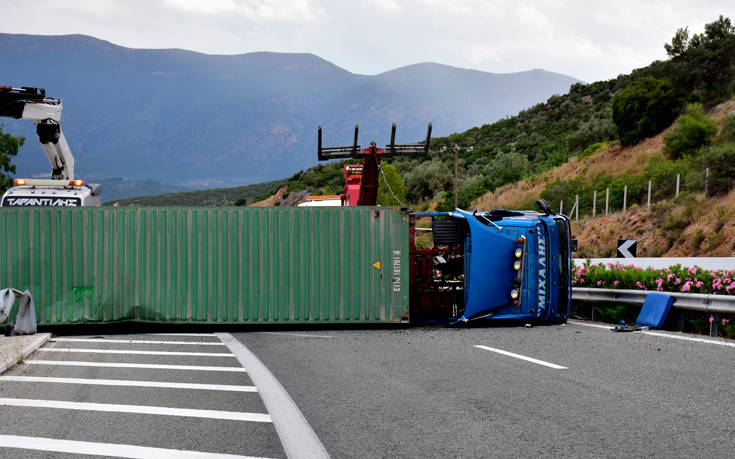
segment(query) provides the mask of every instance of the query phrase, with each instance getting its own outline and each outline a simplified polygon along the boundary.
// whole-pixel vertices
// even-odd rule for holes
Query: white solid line
[[[204,342],[200,341],[196,342],[188,341],[176,341],[154,340],[134,340],[112,339],[79,338],[51,338],[50,341],[57,342],[82,342],[105,343],[115,343],[138,344],[161,344],[184,345],[215,346],[223,346],[222,342],[216,342],[208,341]]]
[[[153,336],[171,336],[194,337],[205,337],[207,336],[212,337],[217,336],[213,333],[148,333],[144,335]]]
[[[634,334],[642,334],[679,340],[693,342],[716,345],[728,347],[735,347],[735,343],[726,341],[705,338],[685,336],[684,335],[653,331],[635,331]],[[589,327],[613,330],[613,326],[606,326],[577,321],[567,321],[574,325],[586,326]]]
[[[278,335],[295,337],[312,338],[333,338],[333,336],[323,335],[302,334],[298,333],[282,332],[262,332],[260,333],[267,334]]]
[[[115,368],[157,369],[168,370],[206,371],[225,372],[246,372],[246,369],[241,367],[211,366],[178,365],[156,364],[123,363],[105,362],[72,361],[58,360],[43,360],[31,359],[25,361],[25,364],[46,365],[69,366],[92,367]]]
[[[77,384],[90,385],[115,386],[144,387],[167,388],[221,391],[244,392],[258,392],[255,386],[233,385],[205,384],[168,382],[127,380],[101,379],[68,378],[48,377],[20,376],[0,376],[0,381],[29,382]]]
[[[47,400],[16,398],[0,398],[0,405],[7,406],[28,407],[90,411],[144,414],[215,419],[268,423],[272,422],[270,415],[263,413],[256,413],[210,410],[176,408],[142,405],[134,405],[112,404]]]
[[[500,354],[516,358],[533,363],[534,363],[555,369],[569,369],[566,367],[562,366],[541,360],[513,353],[506,351],[485,346],[481,345],[475,345],[474,347],[486,350]]]
[[[219,458],[260,459],[255,457],[249,456],[170,449],[118,444],[64,440],[47,438],[9,435],[0,435],[0,447],[53,452],[129,458],[192,459],[214,459]]]
[[[236,357],[232,354],[228,353],[215,353],[193,352],[180,352],[158,351],[127,350],[105,349],[66,348],[49,348],[45,347],[40,349],[37,351],[48,352],[58,352],[81,353],[115,354],[148,355],[188,356],[226,357]]]
[[[260,396],[272,418],[274,425],[288,458],[302,457],[307,458],[329,458],[327,451],[295,403],[280,383],[262,362],[244,345],[238,341],[230,333],[217,333],[219,337],[236,356],[239,362],[248,369],[249,375],[259,390]]]

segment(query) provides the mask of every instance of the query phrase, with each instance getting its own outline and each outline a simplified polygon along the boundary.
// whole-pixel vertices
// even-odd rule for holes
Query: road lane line
[[[236,356],[238,360],[248,371],[250,377],[259,390],[260,395],[268,411],[288,458],[302,457],[309,458],[329,458],[327,451],[295,403],[280,383],[265,365],[244,345],[238,341],[230,333],[216,333],[219,337]]]
[[[179,365],[157,364],[122,363],[108,362],[71,361],[59,360],[50,360],[30,359],[23,362],[26,364],[37,365],[73,366],[88,367],[119,368],[144,369],[181,370],[190,371],[236,372],[246,372],[246,369],[242,367],[210,366]]]
[[[130,458],[189,459],[214,459],[218,458],[247,459],[266,459],[250,456],[192,451],[130,445],[66,440],[38,437],[7,435],[0,435],[0,447],[52,452]]]
[[[62,409],[86,411],[144,414],[226,420],[268,423],[272,422],[270,415],[265,413],[257,413],[211,410],[177,408],[143,405],[134,405],[112,404],[47,400],[16,398],[0,398],[0,406],[30,407],[52,409]]]
[[[321,335],[303,334],[299,333],[281,332],[261,332],[259,333],[265,334],[278,335],[295,337],[312,338],[332,338],[335,336]]]
[[[735,343],[731,342],[717,340],[713,339],[694,337],[680,335],[669,333],[654,331],[635,331],[634,334],[642,334],[679,340],[693,342],[716,345],[735,348]],[[587,323],[578,321],[568,321],[570,324],[596,328],[611,330],[613,330],[614,326],[608,325],[607,326]]]
[[[556,369],[569,369],[566,367],[562,366],[541,360],[529,357],[490,347],[481,345],[474,345],[475,348],[483,349],[489,351],[494,352],[499,354],[516,358],[522,360],[541,365],[551,368]]]
[[[216,353],[192,352],[153,351],[131,350],[103,349],[66,348],[44,348],[37,349],[41,352],[57,352],[80,353],[116,354],[145,355],[156,355],[179,356],[196,356],[219,357],[227,357],[234,358],[235,355],[228,353]]]
[[[138,344],[161,344],[184,345],[215,346],[223,346],[222,342],[204,341],[199,341],[195,342],[191,341],[176,341],[154,340],[134,340],[112,339],[84,338],[51,338],[50,341],[55,342],[81,342],[104,343],[115,343]]]
[[[204,337],[206,336],[213,337],[217,336],[213,333],[146,333],[143,335],[152,336],[170,336],[193,337]]]
[[[113,386],[144,387],[166,388],[187,389],[219,391],[244,392],[257,392],[256,386],[234,385],[208,384],[165,382],[151,381],[100,379],[70,378],[48,377],[22,376],[0,376],[0,381],[27,382],[52,383],[92,385]]]

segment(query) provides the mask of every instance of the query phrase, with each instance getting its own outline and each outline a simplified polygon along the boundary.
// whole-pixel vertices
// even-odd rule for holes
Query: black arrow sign
[[[617,258],[636,258],[637,240],[618,240],[617,253]]]

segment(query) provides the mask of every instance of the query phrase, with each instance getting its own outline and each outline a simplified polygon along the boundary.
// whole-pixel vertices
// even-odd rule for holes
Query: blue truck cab
[[[567,216],[551,213],[546,205],[546,212],[518,211],[501,209],[469,212],[461,210],[413,214],[413,222],[410,243],[412,262],[411,321],[463,323],[475,320],[511,320],[535,323],[562,323],[569,317],[571,303],[571,243],[570,224]],[[431,217],[432,245],[427,247],[426,239],[416,235],[415,221],[425,217]],[[417,228],[419,233],[430,228]]]

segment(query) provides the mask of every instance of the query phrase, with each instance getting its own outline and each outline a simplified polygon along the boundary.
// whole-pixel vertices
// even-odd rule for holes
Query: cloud
[[[236,14],[253,22],[270,21],[296,23],[313,22],[323,10],[311,4],[308,0],[164,0],[164,4],[170,7],[191,13],[208,14]]]

